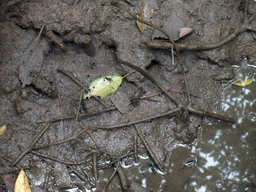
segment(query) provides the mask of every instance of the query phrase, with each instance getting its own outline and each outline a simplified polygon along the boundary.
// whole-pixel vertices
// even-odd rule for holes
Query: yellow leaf
[[[0,127],[0,136],[1,136],[5,133],[6,129],[6,125],[4,125]]]
[[[25,173],[23,169],[22,168],[15,183],[15,185],[14,192],[31,192],[31,191],[28,180]]]
[[[117,90],[121,83],[122,83],[122,79],[134,72],[134,70],[123,77],[119,76],[105,76],[95,80],[89,85],[90,92],[86,94],[83,95],[83,99],[89,98],[92,96],[100,96],[102,100],[103,99],[108,95],[112,93]]]
[[[145,21],[150,21],[150,19],[153,15],[154,10],[147,4],[145,4],[143,10],[142,8],[142,12],[139,18],[142,19],[147,20]],[[138,27],[141,32],[145,32],[144,31],[147,27],[148,26],[138,21],[136,21]]]
[[[250,79],[244,79],[246,80],[238,81],[234,82],[233,85],[240,86],[246,86],[252,83],[252,80]]]

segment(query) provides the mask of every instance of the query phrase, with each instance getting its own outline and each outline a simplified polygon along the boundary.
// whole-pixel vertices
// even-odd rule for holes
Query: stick
[[[111,111],[116,109],[116,107],[110,107],[110,108],[100,111],[89,113],[83,114],[79,114],[79,117],[86,117],[96,115],[107,112]],[[39,121],[36,123],[52,123],[58,121],[70,119],[72,119],[76,118],[76,115],[70,115],[72,116],[58,117],[46,122],[47,121]]]
[[[93,158],[93,168],[94,178],[97,179],[98,179],[97,165],[97,153],[94,152],[93,155],[92,160]]]
[[[196,110],[189,106],[188,107],[188,111],[191,113],[201,116],[206,116],[221,120],[226,122],[234,124],[236,121],[234,119],[221,115],[214,113],[213,113],[206,111],[202,111]]]
[[[156,157],[153,151],[150,146],[144,138],[142,133],[140,131],[136,126],[135,124],[134,127],[136,130],[143,143],[150,155],[152,159],[155,163],[156,165],[159,169],[159,170],[163,172],[163,169],[161,164]]]
[[[134,159],[135,163],[138,163],[139,162],[138,157],[138,134],[136,130],[134,140]]]
[[[112,180],[117,171],[117,166],[115,170],[109,179],[103,190],[103,192],[105,192],[108,186]],[[119,167],[119,164],[118,165]]]
[[[42,149],[43,148],[52,146],[61,144],[75,139],[80,135],[86,131],[85,127],[83,130],[78,133],[74,135],[69,138],[59,141],[45,145],[37,146],[32,147],[32,150]]]
[[[130,186],[129,182],[126,176],[123,171],[122,167],[118,165],[120,164],[119,162],[114,164],[119,175],[120,181],[121,181],[121,185],[124,190],[127,190]]]
[[[168,91],[163,88],[149,73],[145,70],[140,67],[128,62],[124,61],[120,59],[118,59],[117,62],[121,63],[130,67],[134,69],[139,72],[154,84],[163,92],[164,92],[166,96],[167,94],[167,97],[173,101],[177,106],[182,107],[180,101],[169,94]]]
[[[47,125],[46,125],[36,137],[26,149],[20,154],[12,164],[12,166],[16,165],[25,155],[33,149],[33,147],[40,138],[47,130],[47,129],[51,127],[52,123],[51,123]]]
[[[104,129],[108,130],[113,129],[125,127],[139,123],[150,121],[154,119],[162,117],[169,116],[171,117],[180,113],[181,109],[180,108],[176,108],[174,109],[169,111],[161,114],[157,114],[149,117],[146,117],[146,118],[133,121],[125,123],[122,123],[114,125],[109,125],[98,127],[94,127],[94,129]]]

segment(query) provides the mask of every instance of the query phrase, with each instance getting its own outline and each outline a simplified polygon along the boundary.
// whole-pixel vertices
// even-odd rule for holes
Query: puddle
[[[205,125],[203,127],[202,139],[198,141],[197,145],[192,147],[190,150],[191,155],[197,156],[197,164],[189,169],[194,169],[192,176],[188,180],[184,182],[184,191],[210,192],[219,191],[255,191],[256,189],[256,136],[256,84],[255,80],[256,74],[255,66],[251,65],[247,65],[247,68],[234,66],[237,74],[237,78],[250,78],[254,81],[250,85],[243,87],[239,87],[231,85],[225,88],[222,97],[222,108],[223,114],[232,117],[238,121],[235,125],[229,125],[225,123],[217,122],[209,122]]]

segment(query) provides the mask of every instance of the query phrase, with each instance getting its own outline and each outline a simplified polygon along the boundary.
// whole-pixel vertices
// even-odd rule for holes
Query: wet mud
[[[0,4],[0,123],[7,126],[7,130],[0,138],[0,176],[0,191],[13,191],[13,186],[9,181],[14,182],[20,169],[24,168],[29,180],[32,191],[162,191],[204,191],[202,186],[208,185],[207,191],[219,191],[227,182],[222,174],[211,180],[213,184],[207,185],[210,181],[199,179],[214,174],[214,170],[207,168],[202,172],[205,161],[201,152],[211,151],[205,138],[210,139],[225,127],[225,134],[229,131],[233,133],[232,143],[248,132],[251,138],[255,138],[255,128],[251,130],[255,123],[255,102],[247,109],[246,115],[240,113],[246,108],[235,109],[236,104],[228,104],[228,95],[232,95],[234,87],[230,84],[239,77],[240,68],[251,74],[247,77],[255,81],[255,68],[256,56],[255,31],[245,31],[217,48],[206,50],[181,50],[179,57],[185,68],[185,72],[191,97],[191,106],[196,109],[220,114],[236,119],[234,125],[211,118],[200,117],[186,112],[188,102],[182,69],[176,56],[172,57],[171,49],[155,49],[149,47],[141,41],[150,41],[155,29],[148,27],[142,34],[138,28],[136,22],[126,11],[140,15],[144,4],[140,1],[118,1],[112,0],[82,1],[78,0],[30,1],[17,0],[7,1],[3,0]],[[177,43],[201,44],[205,45],[217,43],[234,33],[246,19],[256,13],[256,4],[252,1],[226,1],[220,0],[212,1],[162,0],[161,9],[155,10],[150,22],[162,27],[170,20],[173,12],[189,27],[194,29],[193,33],[177,41]],[[118,90],[102,100],[91,98],[80,101],[82,91],[94,80],[107,75],[123,76],[133,70],[129,67],[120,63],[116,60],[126,61],[145,69],[172,96],[179,99],[183,108],[181,114],[158,116],[177,107],[159,88],[137,71],[124,79]],[[255,189],[255,166],[251,164],[251,173],[244,176],[249,179],[247,184],[236,182],[236,189],[251,191]],[[243,131],[238,127],[242,125],[241,117],[249,116],[247,129]],[[249,162],[255,161],[255,148],[250,144],[248,148],[253,153]],[[221,141],[217,151],[221,153],[221,149],[232,144]],[[107,127],[126,123],[130,124],[107,130]],[[256,18],[250,22],[250,27],[256,29]],[[251,94],[247,100],[254,101],[255,95]],[[225,191],[231,189],[232,185],[226,185]],[[59,71],[63,68],[69,75]],[[255,93],[255,88],[251,87],[251,92]],[[224,141],[230,139],[223,136]],[[108,183],[112,175],[114,179]]]

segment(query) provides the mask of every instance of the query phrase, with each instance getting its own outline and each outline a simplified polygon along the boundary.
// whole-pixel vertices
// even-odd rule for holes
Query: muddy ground
[[[144,96],[159,93],[159,89],[146,78],[137,72],[124,79],[120,89],[102,100],[106,107],[94,98],[83,100],[79,112],[81,114],[90,114],[118,106],[121,110],[113,109],[103,113],[77,118],[66,118],[77,114],[82,87],[56,69],[63,69],[86,86],[92,81],[102,76],[111,75],[123,76],[133,69],[115,62],[119,59],[135,64],[146,70],[165,88],[172,88],[170,94],[181,101],[182,105],[187,106],[184,79],[176,56],[172,65],[171,50],[153,49],[140,42],[144,40],[150,40],[154,30],[150,26],[141,34],[134,20],[126,11],[139,15],[144,5],[141,1],[134,0],[126,1],[104,0],[92,1],[62,0],[30,1],[14,0],[12,1],[1,1],[0,46],[0,107],[1,105],[0,118],[1,125],[7,125],[7,131],[0,138],[0,174],[8,178],[16,178],[19,169],[24,168],[35,191],[62,191],[74,188],[81,191],[102,191],[114,170],[111,162],[115,160],[127,165],[140,160],[135,157],[151,156],[153,170],[165,172],[168,168],[172,150],[176,144],[192,145],[200,138],[202,118],[191,114],[172,117],[162,117],[145,122],[110,130],[103,130],[94,128],[129,122],[163,113],[176,107],[163,93],[149,99],[131,100],[141,89]],[[191,97],[192,106],[196,109],[200,109],[216,113],[220,112],[220,99],[223,88],[236,77],[230,65],[240,65],[242,58],[247,57],[251,63],[256,61],[255,36],[252,32],[244,32],[217,49],[196,51],[186,50],[181,51],[180,57],[186,69],[186,76],[190,92],[196,96]],[[245,1],[221,0],[212,1],[208,0],[163,0],[160,10],[155,10],[151,22],[161,27],[169,21],[173,12],[189,27],[194,29],[193,33],[179,40],[178,43],[209,44],[220,42],[235,31],[245,19],[256,13],[256,4],[250,0],[247,7]],[[136,177],[135,173],[128,169],[126,173],[129,191],[142,191],[140,176]],[[108,191],[122,191],[122,185],[116,177],[108,187]],[[77,134],[86,128],[87,131],[72,140],[54,146],[47,146]],[[167,184],[146,189],[154,191],[161,188],[168,192],[171,187],[166,176]],[[34,145],[28,148],[41,131],[49,125],[50,126]],[[1,190],[11,190],[6,181],[1,180]],[[76,38],[80,35],[91,40],[79,44]],[[186,179],[176,185],[174,191],[181,191]],[[148,148],[138,135],[136,127],[149,145]],[[21,159],[17,159],[25,149],[30,149]],[[39,39],[37,37],[43,25],[44,29]],[[98,178],[93,161],[97,163]],[[250,25],[256,27],[256,19]],[[50,123],[54,119],[64,118]],[[148,152],[149,147],[153,153]]]

